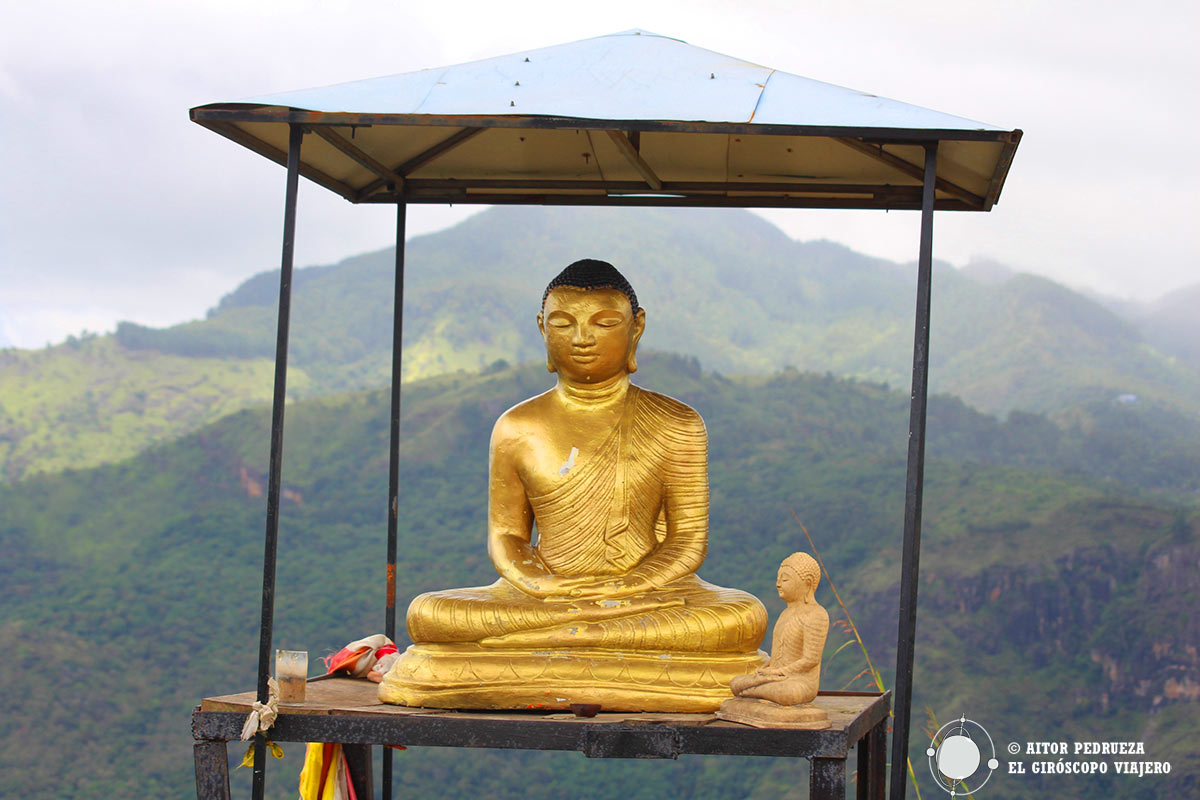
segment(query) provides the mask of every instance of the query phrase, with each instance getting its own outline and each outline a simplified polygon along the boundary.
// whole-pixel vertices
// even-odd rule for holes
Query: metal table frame
[[[857,746],[858,772],[856,797],[860,800],[883,800],[885,788],[885,760],[891,693],[825,692],[816,702],[855,701],[854,715],[845,725],[823,730],[763,729],[714,720],[712,715],[602,714],[593,719],[575,718],[563,713],[516,712],[498,713],[400,709],[373,703],[377,708],[283,708],[269,734],[273,742],[334,742],[343,744],[358,798],[374,800],[372,745],[391,745],[577,751],[590,758],[640,758],[675,759],[682,755],[723,755],[797,757],[810,759],[810,798],[844,798],[848,753]],[[206,701],[192,713],[197,796],[199,800],[228,800],[230,793],[226,742],[237,740],[254,695],[248,694]],[[207,705],[240,710],[204,710]],[[344,678],[344,684],[364,683]],[[373,693],[373,683],[361,688]]]

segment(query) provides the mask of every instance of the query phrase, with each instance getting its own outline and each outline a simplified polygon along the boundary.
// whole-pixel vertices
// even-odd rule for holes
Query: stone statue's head
[[[636,348],[645,328],[645,314],[630,283],[610,263],[586,258],[571,264],[551,281],[544,292],[538,325],[546,344],[548,369],[565,379],[582,383],[595,383],[636,371]]]
[[[784,559],[780,566],[777,579],[777,589],[781,598],[788,603],[814,596],[819,582],[820,574],[820,567],[814,558],[806,553],[796,552]]]

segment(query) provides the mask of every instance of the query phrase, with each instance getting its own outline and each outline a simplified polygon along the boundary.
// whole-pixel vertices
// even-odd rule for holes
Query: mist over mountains
[[[1200,283],[1175,290],[1153,301],[1139,302],[1116,299],[1102,295],[1092,295],[1100,302],[1136,326],[1149,344],[1164,354],[1175,357],[1196,369],[1200,369],[1200,310]]]

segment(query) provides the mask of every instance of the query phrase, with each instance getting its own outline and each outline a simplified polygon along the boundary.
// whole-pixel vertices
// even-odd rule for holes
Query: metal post
[[[392,358],[389,469],[389,493],[387,546],[385,635],[396,642],[396,568],[397,552],[399,448],[401,405],[402,337],[405,254],[406,204],[402,197],[397,204],[397,227],[396,231]],[[382,800],[392,800],[392,767],[393,751],[385,745],[382,757]]]
[[[846,762],[845,758],[812,757],[810,761],[810,800],[845,800],[845,780]]]
[[[231,800],[231,793],[228,766],[227,747],[225,741],[196,741],[193,745],[196,789],[197,800]]]
[[[937,142],[925,145],[925,153],[911,397],[901,582],[896,669],[894,724],[891,759],[891,800],[904,800],[907,783],[907,760],[916,620],[927,398],[933,212],[935,193]]]
[[[300,151],[304,132],[301,125],[292,122],[289,127],[289,141],[277,332],[267,508],[264,555],[257,693],[258,702],[266,703],[269,698],[268,678],[270,673],[272,641],[280,490],[290,306]],[[262,800],[265,787],[266,740],[262,734],[256,734],[254,742],[254,758],[252,792],[254,800]]]

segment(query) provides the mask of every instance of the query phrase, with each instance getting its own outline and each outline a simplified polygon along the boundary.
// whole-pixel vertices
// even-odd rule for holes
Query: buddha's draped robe
[[[744,592],[713,586],[693,574],[705,558],[707,543],[707,439],[702,421],[692,409],[670,398],[630,386],[622,419],[593,456],[571,468],[552,492],[530,497],[538,536],[536,548],[550,571],[564,576],[587,575],[640,576],[656,587],[645,595],[671,605],[648,611],[635,610],[642,596],[596,601],[552,602],[525,594],[504,578],[489,586],[431,592],[415,598],[406,615],[410,637],[417,643],[477,642],[514,633],[592,622],[587,646],[613,649],[742,653],[756,649],[766,629],[766,613],[758,599]]]

